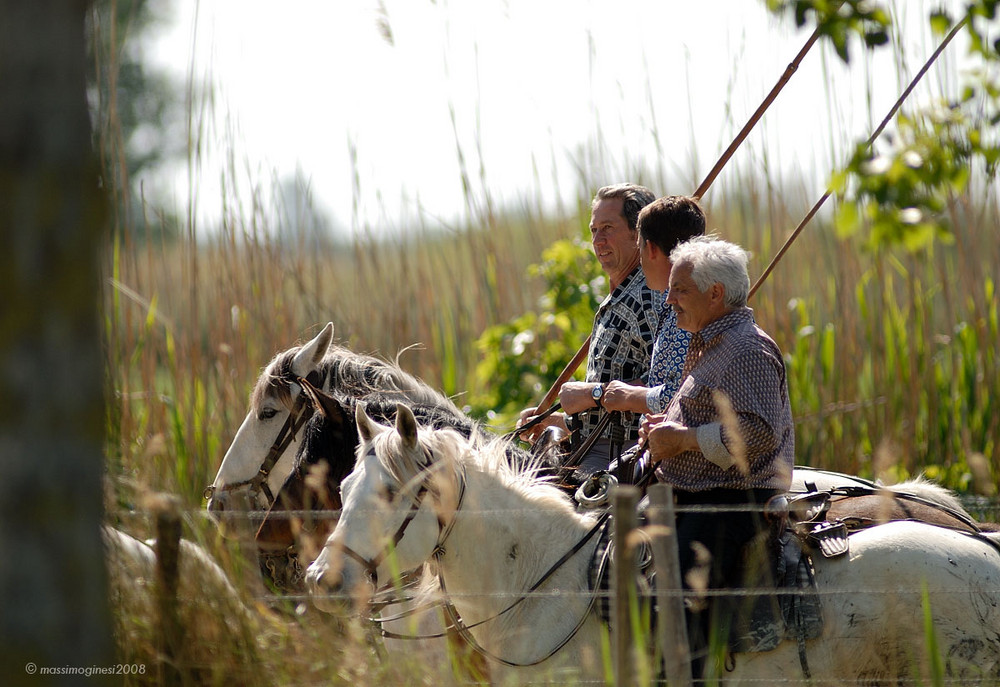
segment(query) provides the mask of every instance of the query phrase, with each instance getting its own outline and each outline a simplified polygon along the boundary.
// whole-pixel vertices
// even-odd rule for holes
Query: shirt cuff
[[[735,464],[735,460],[723,443],[721,434],[722,426],[719,422],[698,426],[696,430],[697,440],[701,451],[707,460],[717,465],[724,470],[728,470],[731,466]]]
[[[660,397],[663,386],[661,384],[660,386],[652,387],[647,390],[645,400],[648,412],[656,414],[664,412],[663,403],[662,405]]]

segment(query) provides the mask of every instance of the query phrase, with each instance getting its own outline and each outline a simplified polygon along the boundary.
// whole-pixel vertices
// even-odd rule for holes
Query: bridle
[[[311,417],[315,411],[304,390],[307,385],[314,386],[320,384],[318,372],[314,370],[305,378],[296,375],[293,381],[304,388],[296,400],[286,420],[266,455],[258,472],[252,477],[246,480],[226,484],[218,489],[213,485],[207,486],[203,494],[205,499],[212,499],[217,491],[226,493],[249,485],[248,494],[252,504],[263,491],[268,509],[275,504],[275,498],[267,482],[273,468],[295,438],[298,432]]]
[[[463,621],[449,598],[441,566],[437,566],[439,583],[445,598],[442,604],[450,622],[443,632],[423,635],[402,635],[380,628],[382,637],[400,639],[420,639],[443,638],[455,631],[477,652],[507,666],[518,667],[532,666],[545,661],[561,649],[573,638],[589,617],[597,598],[593,595],[586,609],[572,630],[546,654],[535,660],[525,663],[513,662],[496,655],[485,648],[475,639],[470,630],[505,615],[526,600],[536,591],[564,564],[584,547],[595,535],[606,527],[611,514],[609,510],[600,516],[595,524],[577,543],[558,560],[525,592],[501,611],[487,618],[468,625]],[[401,541],[409,525],[417,515],[426,494],[433,491],[427,480],[438,465],[431,461],[431,455],[426,447],[422,447],[430,465],[421,472],[422,480],[408,512],[403,521],[381,551],[373,558],[366,558],[347,545],[338,543],[337,547],[345,554],[360,564],[365,570],[366,576],[373,589],[379,590],[377,569]],[[439,530],[438,537],[430,556],[438,563],[446,553],[445,542],[452,532],[463,504],[466,488],[465,468],[463,464],[459,479],[459,495],[457,504],[449,521],[445,522],[441,512],[437,515]],[[368,617],[370,621],[379,624],[411,614],[410,611],[394,618]],[[607,551],[600,564],[602,568],[608,564]],[[373,447],[364,457],[374,457],[376,453]],[[411,576],[414,571],[406,571],[401,577]]]
[[[337,543],[337,548],[364,568],[367,579],[375,590],[379,589],[377,569],[391,554],[402,540],[409,525],[414,520],[423,504],[423,500],[428,492],[434,492],[436,496],[441,496],[429,483],[429,478],[441,463],[431,463],[432,455],[426,447],[421,447],[430,467],[424,468],[419,476],[421,481],[407,514],[391,538],[373,558],[367,558],[345,544]],[[438,538],[430,556],[436,559],[445,553],[444,544],[454,528],[459,511],[464,503],[466,478],[463,465],[459,478],[458,501],[449,521],[445,522],[444,516],[441,512],[437,513],[438,529]],[[375,447],[373,447],[365,454],[365,458],[376,457]]]

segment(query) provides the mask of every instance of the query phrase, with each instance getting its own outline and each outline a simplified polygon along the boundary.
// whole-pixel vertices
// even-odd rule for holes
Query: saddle
[[[729,649],[733,653],[770,651],[786,639],[797,641],[804,667],[804,641],[821,635],[823,622],[813,565],[814,556],[835,557],[849,553],[850,533],[889,521],[915,520],[966,531],[979,532],[978,526],[962,514],[912,495],[871,487],[848,486],[822,491],[807,482],[807,492],[781,494],[770,500],[763,511],[771,528],[744,548],[744,601],[730,614]],[[613,527],[607,527],[602,535],[591,569],[591,587],[598,595],[597,609],[606,625],[611,623],[609,561],[614,557]],[[585,509],[606,509],[610,490],[619,482],[613,473],[599,472],[580,485],[574,497],[578,506]],[[639,545],[636,582],[640,599],[652,610],[656,584],[651,548],[646,543]],[[647,497],[639,505],[640,527],[646,523]],[[650,613],[651,622],[655,624],[655,613]]]
[[[794,530],[788,529],[779,532],[773,529],[758,540],[747,545],[747,570],[754,573],[747,576],[745,587],[752,593],[741,598],[749,602],[734,614],[736,621],[729,630],[729,647],[732,652],[766,651],[777,647],[783,639],[805,640],[818,636],[822,629],[822,620],[810,553]],[[612,619],[610,573],[615,553],[615,544],[612,537],[614,526],[607,526],[601,535],[590,570],[590,587],[596,595],[595,609],[604,623],[610,627]],[[636,581],[642,616],[650,619],[650,637],[655,636],[656,615],[654,602],[657,584],[651,546],[646,540],[637,545]],[[587,498],[592,507],[602,507],[606,500],[606,489],[601,490]],[[640,530],[647,522],[645,511],[649,501],[644,497],[639,507]],[[591,482],[611,486],[615,478],[599,475]]]

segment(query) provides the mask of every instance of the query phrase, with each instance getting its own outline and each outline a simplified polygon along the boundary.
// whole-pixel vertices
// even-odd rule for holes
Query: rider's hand
[[[644,419],[640,427],[640,441],[644,441],[646,447],[653,462],[657,462],[671,458],[683,452],[700,450],[697,440],[697,432],[695,428],[690,428],[671,420],[666,420],[661,414]]]
[[[648,413],[646,399],[647,387],[631,385],[621,381],[615,380],[607,383],[601,404],[605,409],[612,411],[631,411],[639,413]]]
[[[596,408],[597,404],[593,397],[593,391],[597,384],[590,382],[582,382],[575,381],[565,383],[560,387],[559,398],[563,411],[568,414],[572,415],[588,409]]]
[[[529,443],[533,443],[548,426],[556,426],[568,432],[568,427],[565,420],[565,415],[561,413],[553,413],[540,422],[529,430],[520,435],[521,439]],[[536,406],[523,410],[520,414],[516,425],[518,428],[523,426],[533,419],[538,414]]]

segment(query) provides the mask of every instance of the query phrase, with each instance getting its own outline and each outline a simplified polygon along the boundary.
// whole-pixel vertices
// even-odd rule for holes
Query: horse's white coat
[[[442,468],[451,462],[464,464],[465,494],[461,510],[454,512],[458,489],[455,470],[441,469],[435,484],[442,498],[427,497],[396,550],[396,562],[402,570],[427,562],[440,534],[435,508],[442,508],[444,519],[456,518],[438,563],[450,597],[467,626],[497,615],[520,597],[539,577],[592,528],[595,516],[577,513],[562,493],[550,485],[532,483],[530,479],[509,469],[500,452],[468,452],[468,443],[453,433],[442,431],[427,435]],[[543,658],[586,617],[583,627],[557,655],[543,664],[546,671],[557,665],[572,668],[584,666],[586,675],[600,673],[600,625],[596,616],[588,612],[590,601],[586,572],[596,546],[596,537],[556,572],[538,592],[507,613],[471,631],[487,651],[514,663],[529,663]],[[402,521],[411,504],[416,483],[412,481],[422,467],[422,452],[410,452],[400,463],[395,479],[388,474],[374,454],[363,450],[355,472],[343,482],[344,508],[341,519],[349,524],[337,527],[323,551],[307,572],[307,584],[314,593],[317,606],[334,612],[338,607],[326,598],[327,587],[317,579],[323,574],[338,575],[330,566],[341,567],[340,591],[363,593],[367,585],[361,565],[344,559],[338,546],[349,546],[367,559],[374,559]],[[400,493],[397,507],[391,507],[381,495],[403,483],[411,486]],[[376,443],[399,442],[397,434],[385,432],[375,438]],[[391,567],[384,563],[378,570],[380,580],[388,579]]]
[[[193,542],[182,539],[180,543],[178,579],[179,584],[178,597],[184,605],[194,609],[221,609],[222,616],[234,616],[222,620],[232,622],[247,622],[252,616],[224,571],[205,550]],[[107,563],[114,589],[133,606],[139,604],[152,609],[156,582],[156,563],[155,540],[141,541],[115,528],[104,526],[102,532]]]
[[[851,537],[849,557],[815,560],[825,625],[822,637],[807,642],[808,661],[816,684],[928,675],[921,591],[926,587],[935,635],[941,649],[947,677],[978,683],[981,678],[1000,679],[1000,553],[988,545],[957,532],[912,522],[896,522],[863,531]],[[464,466],[466,496],[447,541],[439,566],[449,596],[469,626],[506,608],[584,535],[593,520],[574,511],[553,488],[510,473],[485,450],[473,451],[453,433],[421,431],[421,442],[433,452],[439,498],[429,495],[396,550],[399,568],[414,567],[428,560],[440,534],[435,506],[449,519],[457,498],[447,487],[463,472],[451,466]],[[325,549],[307,571],[307,583],[319,607],[327,606],[324,596],[331,588],[364,595],[368,588],[361,564],[343,555],[340,547],[349,547],[368,560],[375,558],[403,520],[427,460],[398,422],[396,431],[370,430],[355,470],[343,484],[344,512]],[[478,642],[490,652],[512,662],[527,663],[543,657],[569,633],[589,606],[587,569],[594,546],[590,544],[568,563],[537,594],[504,616],[471,630]],[[538,678],[538,671],[567,670],[580,680],[602,680],[599,622],[592,614],[564,649],[536,668],[514,668],[519,680]],[[772,652],[736,655],[734,672],[726,676],[727,684],[743,680],[800,680],[802,676],[796,643],[787,640]],[[410,483],[392,504],[385,497],[387,491]],[[387,564],[378,569],[380,580],[389,575]]]

